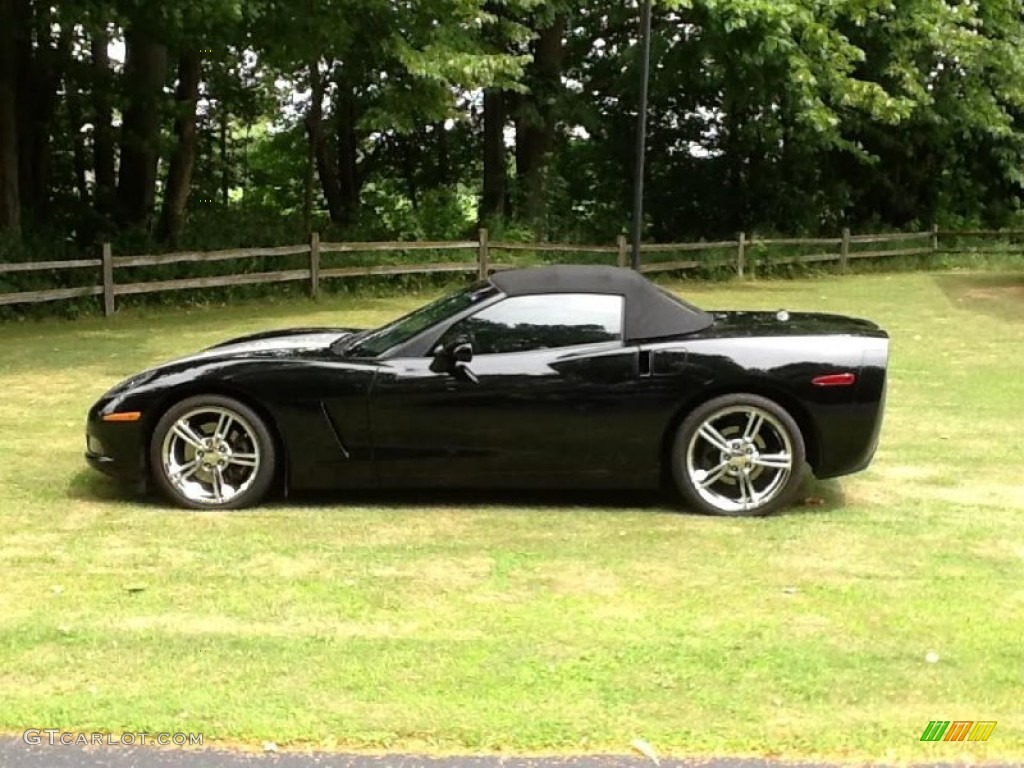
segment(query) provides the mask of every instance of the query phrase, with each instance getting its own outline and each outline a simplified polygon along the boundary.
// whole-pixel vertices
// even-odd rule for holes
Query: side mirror
[[[479,380],[468,367],[473,358],[473,348],[471,343],[463,339],[458,339],[450,345],[438,345],[434,351],[434,358],[430,366],[430,370],[435,373],[447,373],[458,379],[471,381],[475,383]]]
[[[433,351],[433,359],[429,367],[430,370],[435,373],[452,373],[454,368],[454,359],[451,350],[443,345],[438,344]]]

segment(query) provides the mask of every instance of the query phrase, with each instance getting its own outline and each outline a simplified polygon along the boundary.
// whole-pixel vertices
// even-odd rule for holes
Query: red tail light
[[[855,385],[856,380],[856,375],[847,371],[846,373],[832,374],[820,376],[812,379],[813,386],[828,387],[843,387]]]

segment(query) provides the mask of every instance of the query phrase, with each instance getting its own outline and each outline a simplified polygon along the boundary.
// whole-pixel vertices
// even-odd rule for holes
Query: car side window
[[[544,294],[510,297],[456,323],[445,333],[442,343],[448,344],[462,338],[472,343],[475,354],[511,353],[621,340],[622,332],[624,298],[617,295],[585,294]]]

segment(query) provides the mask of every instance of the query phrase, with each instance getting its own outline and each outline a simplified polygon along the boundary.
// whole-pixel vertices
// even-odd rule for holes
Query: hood
[[[302,328],[258,333],[224,341],[192,354],[171,360],[154,367],[150,371],[180,367],[184,363],[198,363],[208,360],[231,358],[272,358],[295,357],[310,353],[314,354],[325,351],[335,343],[356,333],[354,329],[332,328]]]
[[[282,352],[299,351],[313,351],[326,349],[334,343],[355,333],[357,329],[333,328],[299,328],[257,333],[221,342],[210,347],[193,356],[192,359],[216,355],[249,356],[275,355]]]
[[[706,331],[706,335],[722,337],[759,336],[812,336],[845,335],[886,337],[886,333],[871,321],[841,315],[824,313],[791,312],[783,310],[772,312],[730,311],[713,311],[713,325]]]
[[[258,333],[225,341],[195,353],[156,365],[122,381],[105,394],[103,398],[110,398],[145,386],[164,374],[174,374],[184,368],[207,361],[215,362],[228,358],[271,358],[296,357],[306,353],[316,353],[325,351],[336,342],[357,333],[357,329],[335,328],[301,328]]]

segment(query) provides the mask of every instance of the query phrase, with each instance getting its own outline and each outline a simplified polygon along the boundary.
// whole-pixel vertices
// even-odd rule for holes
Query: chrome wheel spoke
[[[740,491],[740,502],[744,509],[748,509],[758,502],[758,494],[755,489],[749,475],[745,473],[741,473],[738,478]]]
[[[721,479],[726,472],[729,466],[729,461],[724,461],[710,470],[705,470],[706,474],[699,480],[698,485],[702,488],[708,488],[716,482]]]
[[[219,419],[216,427],[214,431],[214,438],[225,442],[230,429],[234,422],[234,418],[227,412],[222,412]]]
[[[219,467],[212,470],[212,491],[214,498],[217,503],[221,503],[225,500],[224,491],[224,480],[222,471]]]
[[[258,456],[254,453],[233,453],[228,458],[228,464],[247,467],[258,467]]]
[[[764,416],[759,412],[751,411],[749,415],[747,424],[742,437],[749,442],[753,442],[759,433],[761,428],[764,423]]]
[[[753,464],[761,467],[785,470],[791,469],[792,457],[787,451],[774,454],[759,454],[751,459]]]
[[[193,448],[200,451],[203,447],[203,440],[192,428],[185,417],[176,421],[172,429],[173,434]]]
[[[711,424],[709,420],[702,425],[697,433],[705,440],[717,449],[724,452],[728,452],[731,450],[728,442],[724,436]]]
[[[199,459],[194,459],[184,465],[177,467],[169,476],[172,482],[180,487],[183,482],[189,479],[196,474],[202,464]]]

